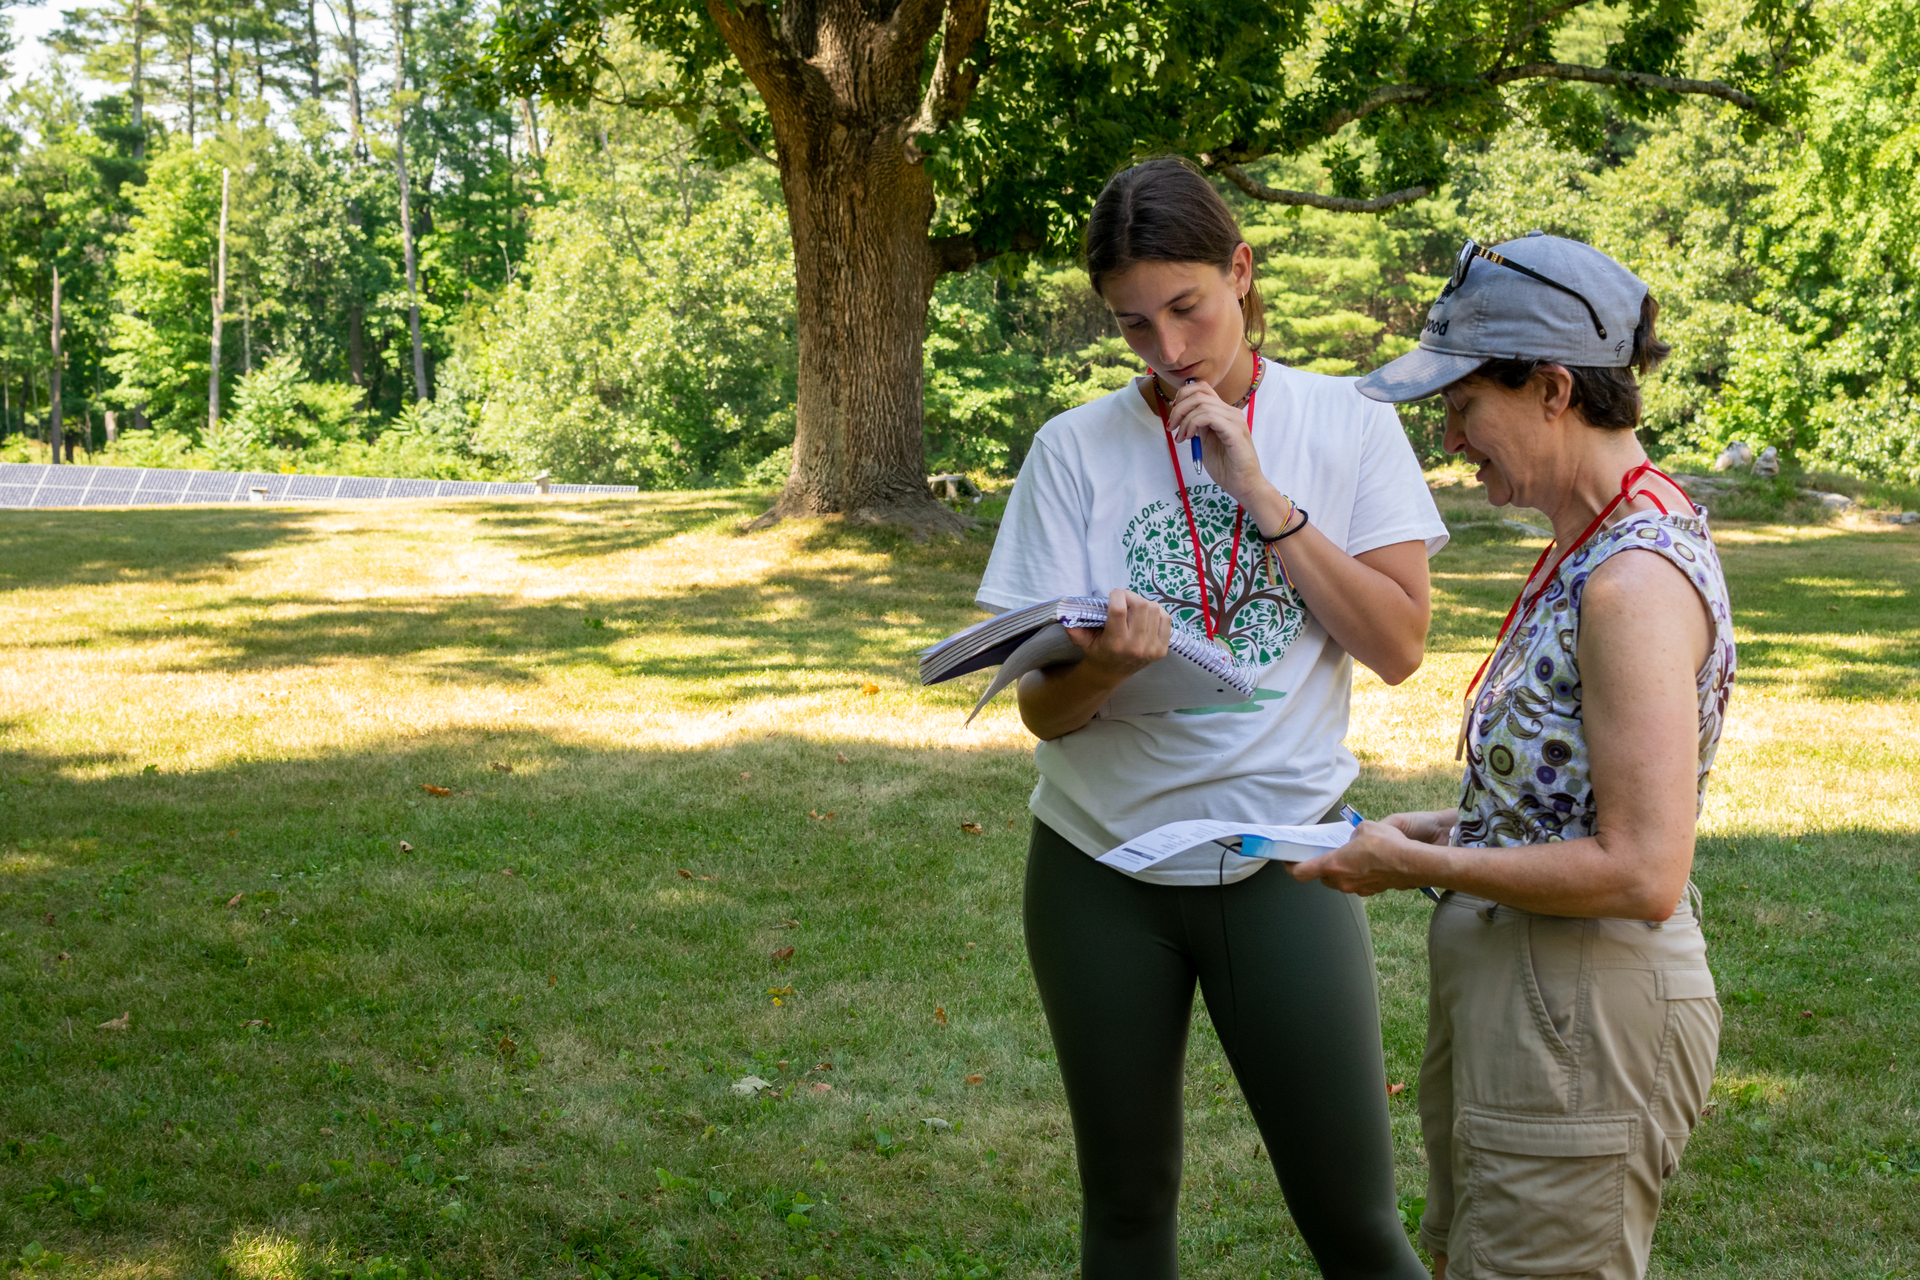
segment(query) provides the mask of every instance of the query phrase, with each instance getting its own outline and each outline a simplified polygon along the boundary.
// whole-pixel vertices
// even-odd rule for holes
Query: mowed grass
[[[1032,759],[1009,701],[961,726],[982,677],[920,690],[913,652],[966,622],[989,541],[916,543],[822,521],[741,534],[751,495],[674,493],[621,502],[0,513],[0,1257],[23,1272],[140,1277],[645,1277],[1067,1276],[1076,1272],[1077,1195],[1068,1119],[1020,941],[1019,899]],[[1920,1272],[1920,782],[1920,530],[1839,523],[1814,529],[1727,527],[1720,536],[1739,611],[1742,671],[1703,826],[1697,870],[1727,1021],[1714,1104],[1671,1187],[1654,1263],[1659,1275],[1880,1277]],[[1457,696],[1542,542],[1482,523],[1436,560],[1437,617],[1427,666],[1397,690],[1361,675],[1351,741],[1366,767],[1353,799],[1367,813],[1449,802]],[[1182,1265],[1195,1277],[1313,1276],[1202,1011],[1190,1071]],[[1411,1213],[1425,1179],[1414,1117],[1424,1010],[1424,899],[1404,894],[1373,900],[1402,1195]],[[1450,520],[1486,521],[1473,489],[1438,489]]]

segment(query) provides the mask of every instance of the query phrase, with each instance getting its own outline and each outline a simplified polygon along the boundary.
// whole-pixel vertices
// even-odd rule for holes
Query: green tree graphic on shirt
[[[1279,582],[1270,580],[1261,544],[1250,530],[1251,520],[1242,527],[1238,557],[1233,555],[1237,503],[1212,484],[1188,489],[1201,547],[1205,576],[1196,574],[1194,547],[1183,507],[1177,499],[1158,500],[1139,511],[1121,536],[1131,589],[1166,608],[1176,625],[1204,635],[1202,592],[1216,624],[1216,633],[1242,662],[1264,668],[1282,659],[1304,626],[1306,614],[1298,595]]]

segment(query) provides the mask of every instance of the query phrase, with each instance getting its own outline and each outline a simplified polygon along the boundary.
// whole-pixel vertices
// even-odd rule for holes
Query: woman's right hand
[[[1117,589],[1109,593],[1109,612],[1105,628],[1069,628],[1069,635],[1086,653],[1085,661],[1116,683],[1165,656],[1169,651],[1171,620],[1164,608],[1129,590]]]
[[[1026,672],[1017,688],[1020,713],[1027,728],[1041,740],[1052,740],[1085,727],[1124,679],[1168,653],[1172,622],[1164,609],[1129,590],[1112,590],[1106,627],[1094,629],[1068,629],[1073,641],[1086,652],[1082,661]]]
[[[1459,817],[1457,808],[1430,811],[1418,811],[1393,814],[1382,820],[1387,825],[1395,828],[1411,839],[1422,843],[1445,846],[1451,843],[1452,831]]]

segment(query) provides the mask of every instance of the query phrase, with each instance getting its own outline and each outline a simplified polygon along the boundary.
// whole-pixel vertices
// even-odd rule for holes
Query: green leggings
[[[1101,865],[1036,820],[1027,865],[1023,919],[1029,956],[1062,1073],[1073,1124],[1083,1195],[1082,1280],[1158,1280],[1177,1276],[1177,1205],[1181,1181],[1184,1059],[1196,978],[1225,1051],[1269,1151],[1291,1214],[1325,1277],[1427,1280],[1398,1218],[1373,958],[1366,918],[1358,899],[1270,867],[1225,888],[1153,886]]]

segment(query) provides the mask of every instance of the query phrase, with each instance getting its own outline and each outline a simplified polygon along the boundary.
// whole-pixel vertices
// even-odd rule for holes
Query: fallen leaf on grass
[[[981,1085],[984,1081],[984,1074],[977,1073],[966,1075],[965,1082],[969,1085]]]
[[[830,1071],[835,1069],[833,1064],[829,1062],[822,1062],[816,1064],[812,1070],[817,1071]]]
[[[508,877],[516,877],[516,873],[512,867],[505,867],[500,870],[500,875]]]
[[[503,1035],[494,1048],[500,1056],[510,1058],[516,1053],[518,1046],[515,1041]]]
[[[809,810],[809,816],[817,820],[830,820],[836,816],[834,812],[830,812],[822,814],[814,810]]]
[[[115,1031],[131,1029],[131,1015],[128,1011],[123,1013],[120,1017],[97,1024],[98,1029],[117,1030]]]
[[[54,912],[46,912],[42,917],[42,923],[49,927],[56,925],[56,917]]]
[[[928,1130],[933,1132],[948,1131],[952,1129],[951,1122],[939,1117],[922,1118],[921,1122]]]
[[[800,921],[792,919],[783,919],[778,922],[780,927],[791,929],[800,927]]]
[[[769,1082],[755,1075],[749,1075],[734,1082],[730,1087],[730,1091],[736,1095],[745,1097],[754,1095],[761,1091],[772,1087]]]
[[[1802,1019],[1810,1019],[1815,1017],[1815,1012],[1811,1010],[1805,1010],[1800,1015]]]
[[[1404,1092],[1407,1086],[1403,1083],[1391,1083],[1387,1085],[1387,1096],[1396,1096]]]
[[[490,767],[493,771],[503,773],[510,773],[514,772],[514,767],[507,762],[491,762]]]
[[[776,964],[789,960],[794,956],[796,949],[792,944],[774,950],[771,954],[771,958]]]
[[[549,983],[549,987],[553,987],[557,985],[557,974],[550,973],[548,979]]]
[[[258,1027],[270,1029],[272,1025],[270,1021],[265,1019],[256,1018],[244,1021],[241,1025],[243,1029]]]
[[[710,875],[696,875],[685,868],[677,868],[676,873],[680,878],[697,881],[710,882],[716,881],[717,877]]]
[[[836,762],[842,764],[849,763],[848,759],[844,753],[836,752]]]
[[[446,797],[452,795],[452,789],[447,787],[438,786],[430,784],[422,784],[421,789],[430,794],[439,797]]]
[[[943,1007],[937,1007],[934,1012],[934,1016],[937,1023],[944,1026],[948,1024],[948,1019]]]
[[[244,892],[240,892],[232,896],[225,904],[228,909],[235,907],[241,902],[244,897]]]
[[[962,832],[972,835],[979,835],[983,834],[983,828],[980,823],[968,821],[965,821],[960,824]]]
[[[65,963],[71,960],[71,954],[65,951],[60,951],[56,957],[56,963]]]
[[[877,683],[868,681],[863,683],[861,690],[862,693],[869,696],[879,694],[880,688]]]
[[[809,1092],[817,1095],[829,1093],[832,1089],[832,1085],[825,1082],[813,1082],[809,1087]]]
[[[744,771],[739,774],[742,781],[751,779],[752,775],[751,771]]]
[[[409,853],[413,851],[413,846],[408,842],[403,840],[399,842],[398,848],[401,853]]]

